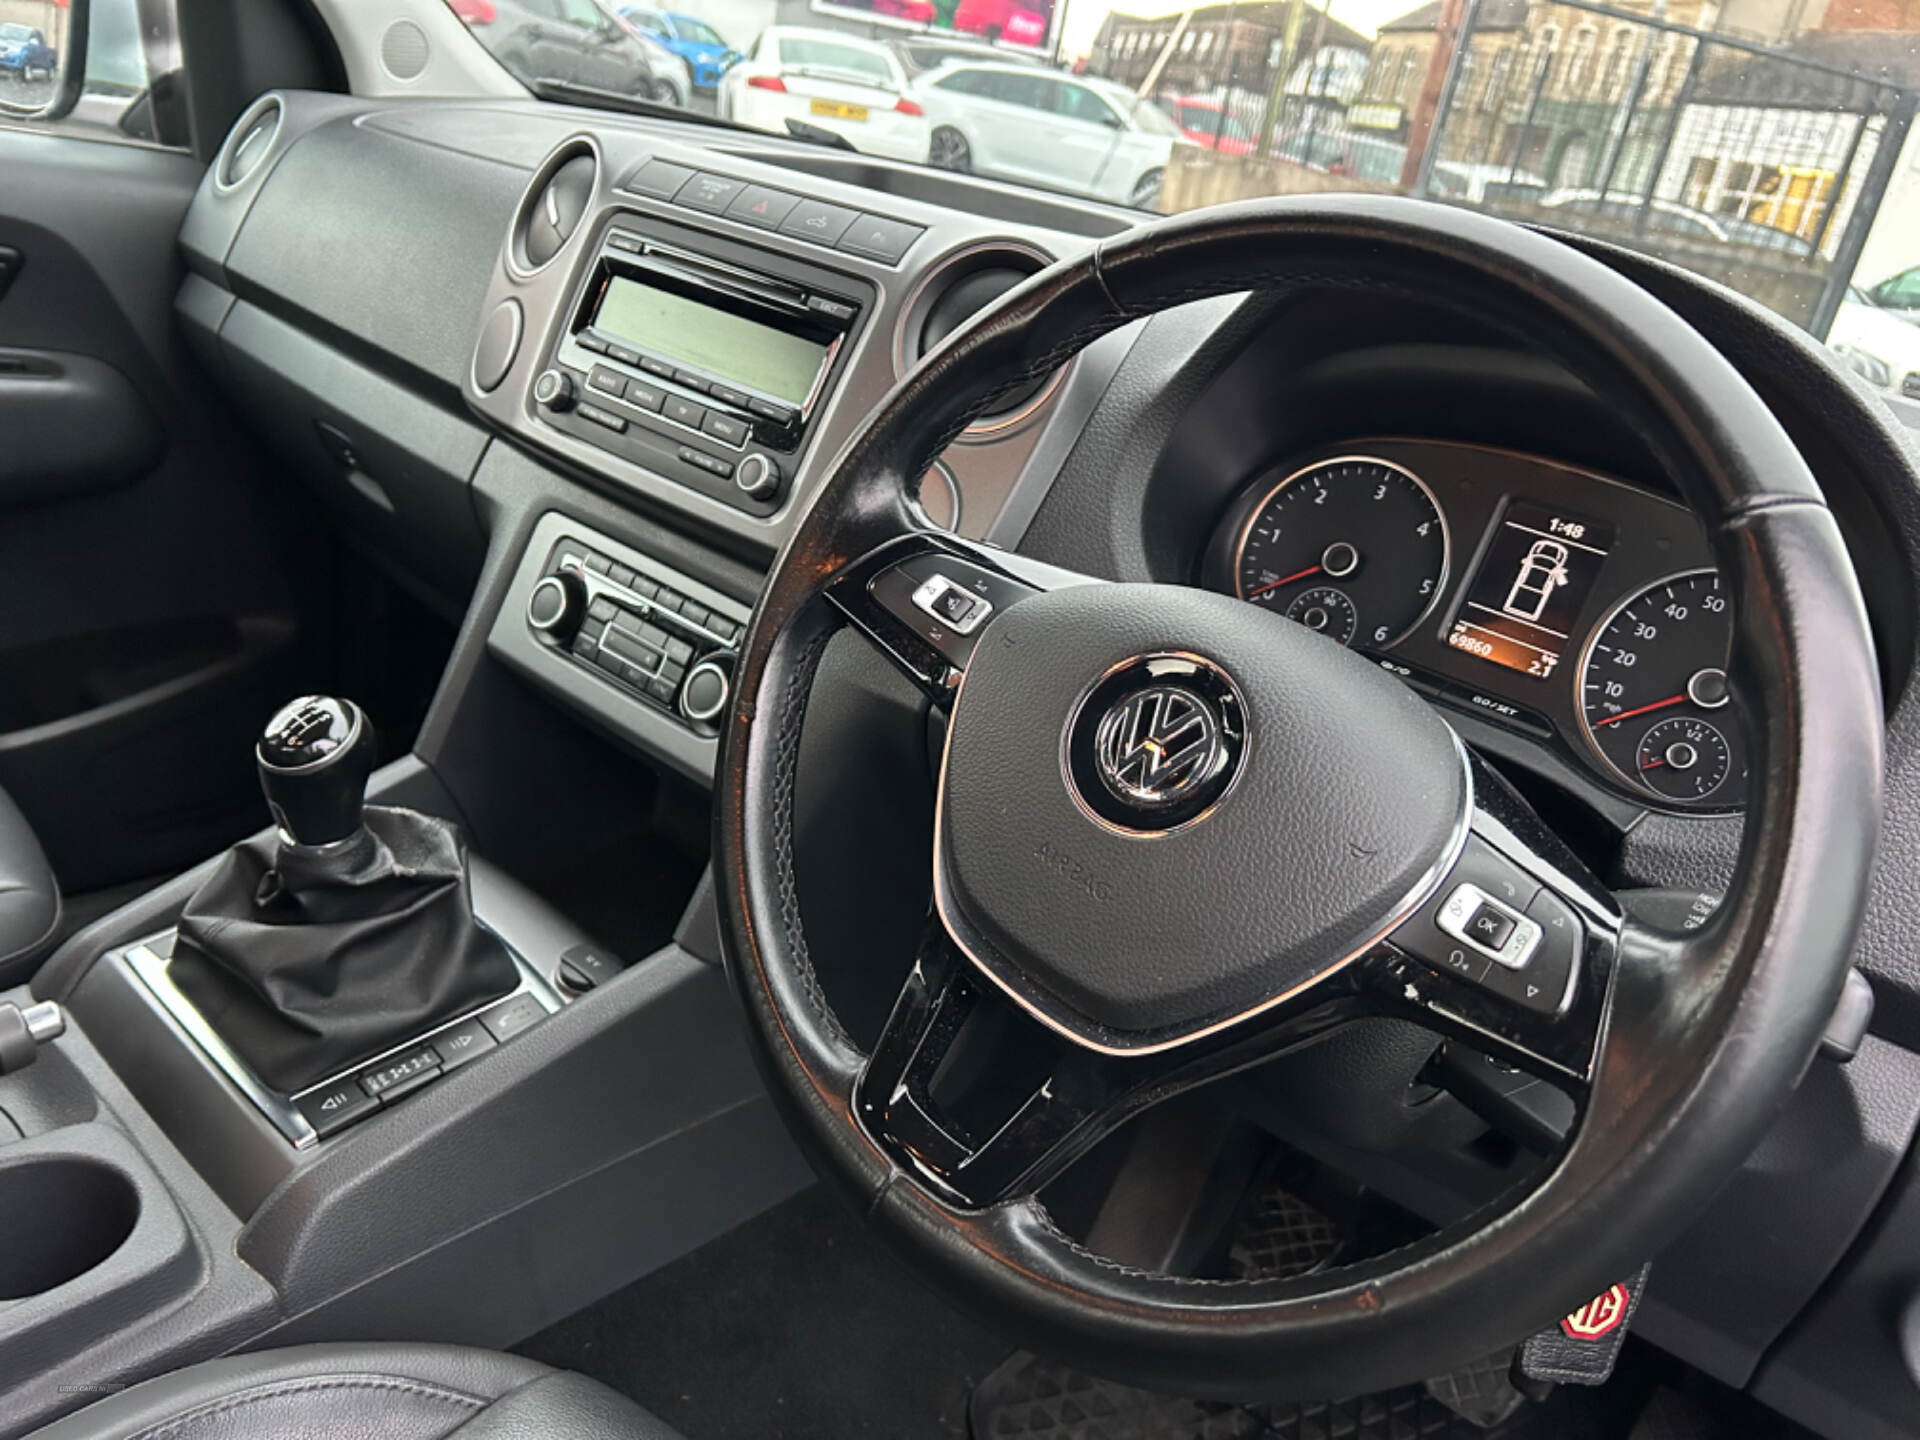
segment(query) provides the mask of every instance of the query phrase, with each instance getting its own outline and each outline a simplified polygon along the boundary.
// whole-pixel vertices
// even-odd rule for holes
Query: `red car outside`
[[[1022,45],[1041,46],[1047,41],[1048,17],[1011,0],[960,0],[952,22],[955,30]]]
[[[1224,155],[1241,156],[1251,153],[1255,147],[1254,138],[1246,123],[1230,112],[1223,117],[1220,101],[1188,97],[1177,97],[1162,103],[1188,140]]]

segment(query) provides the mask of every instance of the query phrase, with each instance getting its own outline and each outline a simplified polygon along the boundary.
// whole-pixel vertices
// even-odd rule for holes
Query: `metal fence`
[[[1105,60],[1104,72],[1150,95],[1181,124],[1190,148],[1174,191],[1189,203],[1322,187],[1397,190],[1603,238],[1665,258],[1728,284],[1821,336],[1832,322],[1915,115],[1915,92],[1800,51],[1668,21],[1661,0],[1651,14],[1590,0],[1469,0],[1446,66],[1429,138],[1407,176],[1412,112],[1432,55],[1433,31],[1383,33],[1367,52],[1328,45],[1312,10],[1291,35],[1248,39],[1230,18],[1210,55],[1175,28],[1155,53],[1124,45]]]
[[[1495,44],[1475,35],[1480,6],[1470,2],[1416,190],[1516,218],[1590,234],[1661,256],[1741,290],[1818,335],[1827,332],[1914,117],[1914,93],[1811,58],[1584,0],[1557,0],[1523,29],[1502,31]],[[1475,177],[1474,193],[1448,195],[1443,182],[1447,170]]]

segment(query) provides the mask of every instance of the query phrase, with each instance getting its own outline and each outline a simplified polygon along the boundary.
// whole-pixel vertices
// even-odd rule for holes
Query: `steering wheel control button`
[[[1451,938],[1470,945],[1501,966],[1512,970],[1526,967],[1540,939],[1539,925],[1492,897],[1471,882],[1458,884],[1451,890],[1436,917],[1439,928]]]
[[[871,597],[954,667],[964,671],[987,620],[1038,593],[1001,574],[951,555],[920,556],[882,572],[870,584]],[[981,599],[988,607],[963,631],[937,613],[917,604],[915,597],[938,578]]]
[[[1081,807],[1107,825],[1139,833],[1174,830],[1198,821],[1227,793],[1238,776],[1246,740],[1246,704],[1234,682],[1214,663],[1191,655],[1166,653],[1143,655],[1113,668],[1093,685],[1070,718],[1063,746],[1067,775]]]
[[[353,1079],[347,1079],[314,1091],[298,1099],[295,1104],[319,1137],[326,1138],[379,1108],[379,1100],[365,1091]]]
[[[1391,936],[1393,945],[1436,967],[1477,980],[1499,956],[1515,954],[1521,941],[1519,924],[1540,887],[1477,835],[1469,835],[1447,880],[1435,896]],[[1497,945],[1473,937],[1469,925],[1484,907],[1515,924]],[[1527,954],[1538,944],[1538,924],[1527,922]]]
[[[958,635],[971,635],[994,610],[989,600],[964,588],[943,574],[936,574],[925,581],[912,594],[912,603],[921,611],[952,628]]]
[[[1583,947],[1583,926],[1571,907],[1551,891],[1542,888],[1527,908],[1526,923],[1535,926],[1541,936],[1529,963],[1524,968],[1504,970],[1498,965],[1486,979],[1487,987],[1531,1011],[1548,1017],[1559,1013],[1566,1002]]]

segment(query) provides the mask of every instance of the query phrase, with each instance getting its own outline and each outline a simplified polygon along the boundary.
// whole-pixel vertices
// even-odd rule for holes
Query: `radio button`
[[[632,233],[617,230],[610,233],[607,243],[611,248],[629,253],[641,253],[643,247],[640,238]]]
[[[639,368],[648,373],[662,378],[671,379],[675,377],[675,367],[669,362],[654,356],[636,356],[635,360],[629,363],[637,364]]]
[[[684,370],[674,370],[672,378],[680,385],[703,395],[711,390],[711,382],[705,377],[695,372]]]
[[[637,366],[641,364],[641,358],[638,352],[627,347],[609,343],[606,352],[614,361],[631,366]]]
[[[799,201],[798,196],[756,185],[749,187],[733,201],[726,211],[727,217],[762,229],[777,230]]]
[[[623,375],[607,366],[595,365],[589,374],[588,383],[590,388],[617,398],[622,396],[625,392],[627,381]]]
[[[750,396],[719,383],[715,383],[710,386],[709,392],[715,400],[739,409],[747,409],[750,404]]]
[[[609,343],[604,339],[590,332],[581,332],[575,336],[576,343],[585,349],[597,354],[607,354],[610,348]]]
[[[828,248],[835,246],[852,223],[860,217],[858,211],[809,199],[801,199],[778,226],[780,233],[807,239]]]
[[[621,188],[631,192],[665,200],[672,199],[676,193],[696,173],[691,167],[656,159],[641,165],[622,182]]]
[[[744,445],[748,439],[749,427],[745,421],[714,411],[709,411],[702,427],[706,433],[733,445]]]
[[[807,304],[809,310],[833,320],[841,322],[849,322],[854,318],[856,311],[854,306],[846,302],[819,295],[808,296]]]
[[[922,227],[868,214],[861,214],[835,245],[837,250],[896,264],[924,231]]]
[[[698,172],[675,193],[675,202],[685,207],[712,214],[722,214],[745,187],[744,182],[705,172]]]
[[[668,419],[695,429],[700,427],[707,413],[704,407],[682,397],[669,395],[666,399],[663,412]]]
[[[666,393],[657,387],[636,379],[632,379],[627,381],[624,397],[629,404],[650,412],[659,412],[663,408]]]
[[[581,418],[615,433],[624,433],[628,426],[627,419],[592,404],[579,404],[576,412]]]
[[[751,413],[782,425],[790,425],[795,417],[795,413],[791,407],[786,406],[758,398],[750,398],[747,407]]]

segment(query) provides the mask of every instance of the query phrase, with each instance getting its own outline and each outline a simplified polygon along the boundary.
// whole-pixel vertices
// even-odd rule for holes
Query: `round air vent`
[[[573,142],[550,158],[540,169],[520,209],[513,244],[516,259],[527,272],[537,271],[553,259],[578,228],[592,200],[598,178],[599,162],[596,153],[583,142]]]
[[[427,34],[415,21],[402,18],[392,22],[383,33],[380,48],[381,64],[391,78],[404,82],[414,80],[425,71],[430,58],[431,49]]]
[[[906,307],[901,324],[897,357],[902,375],[971,318],[1052,262],[1039,252],[998,243],[956,255],[931,275]],[[994,408],[974,423],[973,430],[998,428],[1027,413],[1055,378],[1047,376],[996,402]]]
[[[217,162],[216,179],[221,187],[230,190],[239,186],[256,173],[260,165],[271,151],[283,118],[282,106],[278,98],[270,96],[258,102],[236,125]]]

